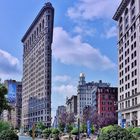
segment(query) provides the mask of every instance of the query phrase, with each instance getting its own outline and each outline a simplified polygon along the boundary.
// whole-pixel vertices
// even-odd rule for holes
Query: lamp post
[[[78,116],[78,140],[80,140],[80,118]]]
[[[33,124],[32,133],[32,140],[35,140],[35,128],[36,128],[35,124]]]

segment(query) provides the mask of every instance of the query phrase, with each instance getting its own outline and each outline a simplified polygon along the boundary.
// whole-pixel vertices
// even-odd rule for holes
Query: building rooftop
[[[84,73],[80,73],[80,77],[85,77],[85,74]]]
[[[122,0],[122,1],[117,10],[114,16],[113,17],[114,20],[118,21],[118,20],[120,16],[121,14],[122,16],[123,11],[124,11],[126,6],[129,4],[130,0]]]
[[[49,2],[45,3],[45,4],[36,17],[26,32],[21,41],[24,42],[26,38],[33,28],[39,19],[42,14],[43,14],[45,10],[49,9],[49,8],[54,10],[54,9],[51,3]]]

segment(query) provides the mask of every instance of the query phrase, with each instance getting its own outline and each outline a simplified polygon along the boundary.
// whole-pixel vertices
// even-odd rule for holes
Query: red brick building
[[[97,104],[96,105],[97,109],[96,107],[98,114],[99,114],[103,116],[107,116],[106,115],[108,116],[113,115],[117,117],[117,112],[116,114],[117,106],[117,101],[118,91],[116,87],[98,87],[96,95]]]

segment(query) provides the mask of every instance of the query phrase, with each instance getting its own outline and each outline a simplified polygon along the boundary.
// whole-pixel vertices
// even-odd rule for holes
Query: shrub
[[[87,129],[86,125],[84,124],[82,124],[80,128],[80,129],[82,133],[86,133]]]
[[[92,124],[91,129],[91,133],[94,134],[95,130],[95,128]]]
[[[131,131],[131,133],[138,137],[140,137],[140,128],[136,127],[132,129],[134,130]]]
[[[4,130],[10,130],[11,126],[9,122],[0,121],[0,132],[2,132]]]
[[[18,140],[18,136],[13,132],[15,131],[9,130],[3,130],[0,134],[0,140]]]
[[[42,122],[38,122],[36,128],[38,130],[43,131],[46,127]]]
[[[59,140],[59,135],[58,134],[54,134],[52,135],[53,139],[54,140]]]
[[[131,133],[134,128],[132,127],[127,127],[126,130]]]
[[[59,135],[60,131],[56,128],[52,129],[52,134],[53,140],[59,140]]]
[[[73,128],[73,131],[72,129],[71,134],[76,135],[78,135],[78,128]]]
[[[46,137],[44,138],[48,138],[50,135],[52,131],[51,129],[47,128],[44,130],[43,131],[43,135]]]
[[[55,129],[52,129],[52,134],[59,134],[60,133],[58,129],[57,128],[53,128]]]
[[[114,126],[110,125],[106,127],[103,127],[101,130],[102,133],[108,133],[108,131],[110,131],[114,128],[112,127]]]
[[[32,136],[32,129],[29,130],[29,135]]]
[[[60,123],[58,127],[61,132],[64,132],[65,128],[65,124]]]
[[[67,125],[66,129],[67,127],[67,132],[70,133],[73,129],[73,125]]]
[[[125,129],[122,128],[118,126],[107,126],[109,127],[102,128],[102,130],[100,132],[99,136],[97,140],[137,140],[137,138],[130,133]]]

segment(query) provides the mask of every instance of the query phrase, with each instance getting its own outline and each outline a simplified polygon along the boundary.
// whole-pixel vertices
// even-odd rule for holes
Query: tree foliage
[[[105,127],[101,129],[99,136],[97,140],[137,140],[137,138],[126,130],[127,129],[124,129],[116,125],[117,126],[110,126],[112,125]]]
[[[134,130],[131,131],[131,133],[138,137],[140,137],[140,128],[136,127],[132,129]]]
[[[84,108],[83,113],[82,121],[85,125],[87,121],[90,120],[91,124],[94,125],[95,129],[98,130],[103,127],[105,126],[112,125],[117,123],[117,117],[113,115],[115,114],[111,114],[108,116],[109,115],[103,116],[99,114],[95,111],[94,111],[92,107],[88,106]]]
[[[38,122],[36,128],[37,129],[43,131],[46,127],[42,122]]]
[[[11,110],[11,108],[8,104],[8,102],[6,98],[7,90],[7,88],[1,84],[0,85],[0,116],[2,114],[3,110]]]
[[[43,135],[46,137],[44,138],[48,138],[50,135],[52,131],[50,128],[47,128],[43,130]]]
[[[64,129],[67,128],[69,132],[70,130],[71,132],[72,126],[73,125],[75,121],[75,117],[74,113],[69,113],[66,112],[62,113],[59,117],[59,128],[63,133],[64,131]]]
[[[9,122],[0,121],[0,133],[4,130],[10,130],[11,126]]]
[[[18,140],[18,136],[16,135],[14,131],[10,130],[3,130],[0,134],[0,140]]]

